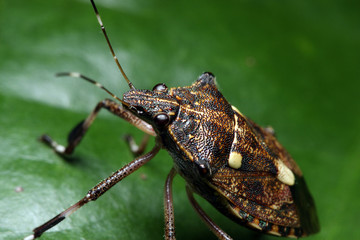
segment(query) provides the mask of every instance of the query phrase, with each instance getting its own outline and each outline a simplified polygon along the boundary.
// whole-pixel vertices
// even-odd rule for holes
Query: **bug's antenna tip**
[[[61,73],[56,73],[56,77],[68,76],[70,77],[81,78],[81,74],[77,72],[59,72]]]
[[[30,235],[24,238],[23,240],[31,240],[35,239],[34,236],[34,234]]]

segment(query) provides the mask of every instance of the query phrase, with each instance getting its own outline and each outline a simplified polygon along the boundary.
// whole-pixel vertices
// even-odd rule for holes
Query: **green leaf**
[[[127,74],[137,88],[150,89],[157,83],[164,82],[170,87],[190,85],[203,71],[212,71],[216,76],[220,89],[230,102],[252,119],[262,125],[271,125],[276,130],[279,140],[284,144],[303,170],[308,185],[316,201],[322,230],[308,239],[360,239],[360,233],[357,227],[359,214],[360,152],[359,64],[360,34],[359,3],[355,1],[228,1],[222,4],[217,1],[101,0],[96,2],[114,48]],[[46,133],[64,145],[69,130],[88,115],[99,101],[110,96],[77,78],[55,78],[55,72],[76,71],[99,81],[119,96],[128,89],[110,54],[89,2],[84,0],[23,1],[2,1],[0,5],[0,239],[20,239],[30,234],[33,229],[82,198],[91,187],[133,159],[122,138],[123,134],[133,134],[139,142],[143,134],[127,123],[103,110],[70,160],[66,161],[36,140],[41,134]],[[166,176],[172,165],[171,157],[164,150],[148,164],[124,180],[95,202],[89,204],[43,235],[41,239],[161,239],[163,235],[163,188]],[[179,176],[175,178],[174,197],[177,239],[216,239],[189,206],[184,187],[185,183]],[[221,227],[236,239],[279,239],[274,237],[262,235],[235,224],[219,214],[208,204],[198,198],[200,202]]]

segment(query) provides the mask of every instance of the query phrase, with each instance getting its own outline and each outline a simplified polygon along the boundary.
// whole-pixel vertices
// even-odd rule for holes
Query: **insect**
[[[193,197],[194,192],[203,197],[225,216],[240,224],[261,232],[278,236],[298,238],[319,232],[319,226],[314,202],[305,183],[302,172],[295,162],[275,137],[272,128],[262,128],[248,118],[226,100],[217,88],[214,74],[205,71],[192,86],[169,88],[163,83],[158,84],[151,90],[137,90],[127,77],[116,57],[97,9],[93,0],[91,0],[97,18],[115,61],[130,88],[120,99],[99,83],[78,73],[60,73],[59,76],[68,76],[81,78],[104,90],[116,100],[106,99],[98,103],[93,112],[70,132],[67,146],[60,145],[47,135],[42,135],[41,140],[61,155],[68,155],[72,153],[81,140],[101,109],[104,108],[127,121],[149,135],[155,137],[156,143],[150,152],[143,154],[145,144],[133,151],[139,156],[88,191],[82,199],[53,218],[33,230],[33,234],[24,239],[28,240],[38,238],[46,231],[61,222],[71,214],[89,202],[97,199],[113,186],[151,160],[162,148],[168,151],[175,163],[166,180],[164,193],[165,239],[171,240],[175,238],[174,213],[172,199],[172,180],[177,173],[186,180],[186,192],[192,205],[201,218],[219,239],[232,239],[206,214]]]

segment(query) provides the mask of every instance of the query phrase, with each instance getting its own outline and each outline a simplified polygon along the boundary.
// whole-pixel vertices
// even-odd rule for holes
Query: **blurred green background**
[[[279,138],[302,168],[309,187],[316,201],[322,229],[320,233],[307,239],[360,239],[359,221],[360,211],[360,118],[359,95],[360,1],[259,1],[236,0],[223,2],[204,0],[193,1],[137,0],[98,0],[97,4],[113,45],[126,72],[137,88],[151,89],[156,83],[164,82],[170,87],[190,85],[203,71],[211,71],[216,75],[220,89],[230,102],[259,124],[273,126]],[[98,80],[120,96],[127,88],[114,63],[97,23],[90,4],[87,0],[54,0],[50,1],[0,0],[0,239],[19,239],[31,233],[32,229],[80,199],[93,185],[131,160],[132,156],[122,138],[125,133],[132,133],[139,141],[143,134],[125,122],[103,110],[70,162],[65,161],[35,139],[43,133],[48,133],[61,143],[65,142],[68,131],[78,122],[87,116],[98,102],[108,96],[97,88],[79,79],[55,78],[54,74],[63,71],[77,71]],[[163,187],[166,176],[172,165],[172,159],[163,150],[155,159],[111,190],[99,200],[84,207],[58,226],[43,235],[42,239],[161,239],[163,235]],[[178,239],[216,239],[194,212],[187,200],[183,179],[175,177],[174,198]],[[255,233],[233,223],[217,213],[206,203],[199,200],[219,224],[236,239],[279,239]],[[23,191],[15,192],[16,187],[22,187]]]

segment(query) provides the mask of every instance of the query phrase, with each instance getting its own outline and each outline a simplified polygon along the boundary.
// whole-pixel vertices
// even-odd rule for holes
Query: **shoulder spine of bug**
[[[187,181],[186,191],[192,205],[201,218],[219,239],[233,239],[216,225],[197,203],[193,196],[194,192],[203,197],[223,214],[238,223],[257,231],[272,235],[298,238],[319,232],[319,225],[314,202],[307,187],[300,169],[292,158],[277,140],[271,128],[262,128],[245,116],[235,107],[230,105],[217,88],[214,75],[208,72],[203,73],[192,86],[167,89],[166,84],[157,84],[152,91],[136,89],[125,74],[114,52],[94,2],[91,0],[97,18],[114,59],[130,90],[120,99],[99,83],[78,73],[61,73],[57,76],[67,76],[80,78],[89,82],[104,90],[121,104],[109,99],[99,102],[88,118],[76,125],[69,135],[67,147],[58,144],[45,134],[40,139],[61,155],[70,155],[79,143],[102,107],[124,119],[147,134],[156,137],[156,143],[152,150],[146,154],[142,154],[147,141],[139,149],[134,148],[133,152],[139,156],[88,191],[81,200],[34,230],[33,234],[23,239],[28,240],[38,238],[46,231],[56,225],[85,204],[98,198],[114,185],[138,169],[153,158],[161,148],[165,148],[173,158],[174,164],[166,180],[164,193],[165,240],[175,239],[175,230],[171,187],[173,178],[177,173]]]

